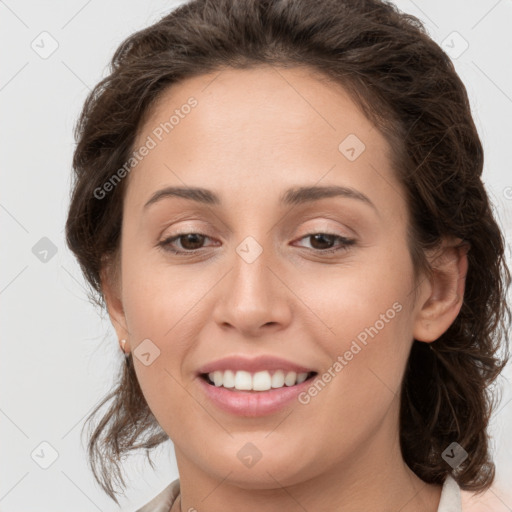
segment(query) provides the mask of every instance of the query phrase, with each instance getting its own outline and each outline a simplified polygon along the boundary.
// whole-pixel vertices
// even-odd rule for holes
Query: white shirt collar
[[[448,474],[443,485],[442,492],[439,505],[437,512],[462,512],[461,497],[460,487],[452,476]]]

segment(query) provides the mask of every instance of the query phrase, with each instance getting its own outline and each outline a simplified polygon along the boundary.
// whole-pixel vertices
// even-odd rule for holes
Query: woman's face
[[[318,81],[310,70],[263,67],[249,70],[226,70],[186,80],[168,89],[145,120],[134,145],[142,159],[128,176],[122,225],[120,307],[110,304],[119,336],[127,338],[142,391],[156,419],[174,443],[180,472],[186,468],[216,479],[228,478],[249,489],[297,483],[358,461],[386,462],[397,450],[400,384],[417,324],[418,307],[413,302],[413,267],[406,243],[407,212],[402,188],[393,175],[386,140],[356,107],[341,87]],[[316,376],[300,385],[301,392],[278,407],[272,399],[282,391],[221,391],[230,404],[238,397],[239,410],[220,407],[205,387],[220,391],[197,374],[204,365],[231,355],[251,359],[260,355],[273,356],[315,372]],[[168,187],[205,189],[218,200],[206,201],[207,195],[154,194]],[[269,399],[270,407],[251,405],[259,392]],[[419,281],[419,299],[429,296],[428,280]],[[197,236],[183,236],[164,246],[164,241],[188,232]],[[325,193],[328,187],[340,187],[337,193]]]

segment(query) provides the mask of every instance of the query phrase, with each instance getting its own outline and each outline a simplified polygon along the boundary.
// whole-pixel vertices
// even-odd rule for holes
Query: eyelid
[[[317,249],[296,245],[302,240],[315,235],[321,234],[335,237],[334,244],[338,246],[342,253],[342,248],[358,244],[360,239],[358,234],[344,223],[340,222],[339,216],[331,212],[323,210],[309,213],[302,217],[302,222],[292,222],[293,228],[289,227],[284,230],[279,230],[279,236],[294,238],[289,245],[302,248],[313,253],[328,255],[329,251],[336,252],[336,249]],[[167,224],[166,229],[177,224],[181,225],[167,235],[159,237],[158,247],[168,253],[173,253],[177,255],[197,255],[219,245],[219,239],[226,238],[230,235],[224,228],[219,231],[215,228],[215,235],[211,234],[210,224],[200,218],[192,218],[188,217]],[[184,249],[176,250],[171,249],[172,244],[176,244],[179,237],[192,234],[199,235],[207,239],[213,240],[213,243],[197,249],[188,250]],[[296,232],[297,226],[301,226],[299,235],[293,235],[291,231]],[[338,227],[328,226],[334,222]]]
[[[326,249],[304,248],[310,253],[316,256],[326,257],[339,256],[343,253],[349,250],[350,247],[358,243],[357,239],[334,233],[323,230],[313,230],[303,235],[294,241],[295,242],[304,240],[320,234],[334,237],[335,241],[335,247]],[[190,250],[184,249],[173,249],[171,245],[184,236],[192,234],[209,239],[213,238],[197,231],[188,231],[186,232],[175,233],[157,243],[157,248],[163,251],[179,257],[195,256],[203,253],[209,247],[202,247]]]

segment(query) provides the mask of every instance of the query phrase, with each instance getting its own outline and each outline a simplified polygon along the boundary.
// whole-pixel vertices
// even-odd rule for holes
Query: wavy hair
[[[400,446],[405,463],[425,482],[441,484],[450,472],[464,490],[483,491],[490,486],[496,473],[489,449],[488,423],[497,403],[492,385],[509,359],[507,332],[511,314],[505,298],[511,277],[504,258],[504,240],[481,179],[484,152],[472,117],[467,92],[449,57],[428,35],[420,20],[399,10],[390,2],[375,0],[192,0],[179,6],[152,25],[126,38],[114,53],[107,76],[89,93],[75,128],[76,147],[73,158],[72,195],[66,225],[66,242],[76,257],[90,287],[90,299],[105,308],[100,276],[108,262],[118,260],[125,179],[105,197],[99,200],[94,192],[128,161],[140,125],[162,92],[179,80],[227,68],[244,69],[261,65],[310,67],[319,77],[341,85],[390,144],[393,170],[405,189],[410,218],[407,241],[416,274],[432,272],[425,250],[437,247],[444,236],[457,236],[470,246],[463,306],[451,326],[434,343],[413,342],[402,384],[400,410]],[[116,502],[114,482],[125,487],[121,461],[130,451],[144,449],[151,463],[150,450],[169,439],[152,414],[140,390],[130,354],[120,370],[117,384],[86,419],[90,425],[103,406],[109,404],[88,441],[89,464],[101,488]],[[454,471],[441,455],[454,440],[470,454]]]

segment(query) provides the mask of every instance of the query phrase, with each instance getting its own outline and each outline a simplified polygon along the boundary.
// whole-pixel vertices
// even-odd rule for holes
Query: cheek
[[[342,402],[357,404],[379,403],[382,398],[399,392],[402,377],[412,340],[408,332],[405,307],[396,300],[392,305],[384,301],[381,307],[358,310],[356,314],[353,309],[346,309],[347,315],[333,327],[337,334],[329,337],[323,337],[325,351],[329,354],[331,363],[324,371],[325,380],[333,383]]]
[[[398,414],[401,383],[410,347],[407,331],[407,312],[404,305],[401,309],[399,304],[389,306],[388,301],[382,301],[382,307],[358,308],[357,317],[345,316],[333,327],[339,335],[321,338],[325,351],[329,353],[331,363],[318,377],[321,384],[310,386],[307,396],[303,397],[302,425],[305,431],[324,431],[324,437],[313,449],[325,452],[325,459],[348,456],[358,447],[365,446],[382,426],[384,420]],[[331,453],[334,446],[339,446],[339,453]],[[389,421],[386,428],[394,428],[394,418],[391,427]],[[379,316],[379,312],[384,314],[383,321]],[[344,439],[344,443],[340,445],[339,438]],[[347,307],[347,313],[355,310]]]
[[[407,260],[390,262],[383,258],[367,262],[355,262],[339,267],[327,267],[311,275],[301,276],[294,284],[294,290],[309,308],[309,312],[305,311],[310,317],[312,312],[324,337],[332,348],[342,348],[347,341],[357,338],[362,342],[378,337],[381,344],[385,344],[389,332],[395,329],[403,329],[398,324],[402,325],[406,312],[406,307],[410,301],[410,277],[407,271]]]
[[[404,250],[401,254],[382,251],[363,263],[359,262],[348,267],[336,269],[323,277],[317,275],[313,285],[304,285],[302,292],[308,299],[307,303],[320,319],[316,324],[321,327],[321,335],[316,338],[331,359],[330,373],[336,375],[334,385],[348,403],[356,403],[361,400],[378,403],[386,393],[391,399],[394,393],[399,391],[401,380],[412,342],[411,313],[410,309],[412,274],[408,253]]]
[[[177,388],[175,379],[180,380],[180,363],[183,358],[183,344],[166,342],[180,327],[179,321],[186,313],[186,306],[180,298],[180,294],[175,293],[169,286],[168,279],[162,279],[161,274],[135,251],[127,253],[123,260],[123,280],[122,299],[137,379],[150,408],[157,417],[163,418],[172,413],[168,408],[170,394],[175,393]]]
[[[143,336],[162,340],[172,335],[175,330],[179,328],[181,320],[189,315],[204,293],[202,284],[191,280],[189,275],[179,266],[172,268],[154,264],[146,254],[137,254],[136,252],[129,255],[123,263],[123,302],[129,330],[137,337]]]

